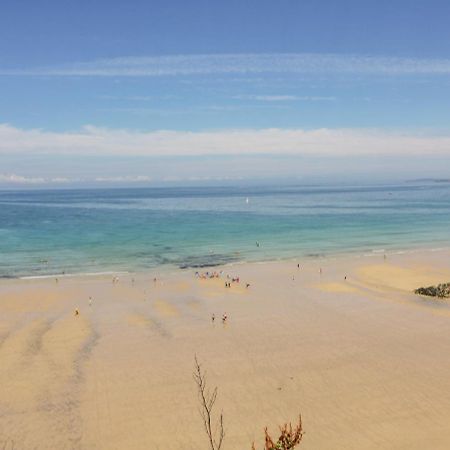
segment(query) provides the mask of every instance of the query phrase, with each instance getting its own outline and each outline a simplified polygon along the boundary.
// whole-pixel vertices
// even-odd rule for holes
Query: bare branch
[[[196,356],[195,357],[195,370],[193,376],[195,382],[197,386],[198,395],[200,403],[200,414],[202,418],[206,434],[207,433],[210,450],[221,450],[225,434],[223,420],[223,413],[220,414],[215,432],[213,429],[213,421],[214,423],[213,412],[214,406],[217,399],[218,390],[216,386],[211,393],[207,387],[206,378],[206,372],[202,370],[200,365]]]

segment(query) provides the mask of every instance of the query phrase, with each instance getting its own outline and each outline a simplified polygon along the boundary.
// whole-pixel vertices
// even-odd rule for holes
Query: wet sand
[[[237,265],[214,268],[241,280],[225,289],[225,279],[201,280],[194,276],[195,270],[119,275],[119,281],[113,284],[110,276],[53,278],[32,280],[4,280],[0,282],[0,449],[203,449],[208,449],[199,415],[193,374],[195,354],[206,369],[210,385],[219,387],[218,408],[223,410],[226,430],[225,449],[250,449],[253,439],[262,448],[263,427],[267,425],[271,429],[302,414],[306,434],[300,449],[450,449],[450,300],[427,299],[414,295],[411,290],[422,285],[450,281],[449,250],[370,257],[347,256],[334,259],[301,260],[299,270],[296,261]],[[220,319],[225,311],[229,318],[225,326]]]

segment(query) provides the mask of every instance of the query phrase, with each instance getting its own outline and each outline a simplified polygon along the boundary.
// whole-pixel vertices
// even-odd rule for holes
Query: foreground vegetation
[[[210,450],[221,450],[222,448],[225,436],[223,412],[216,417],[214,410],[217,398],[218,390],[217,386],[210,391],[207,386],[206,373],[201,367],[195,356],[195,370],[193,375],[197,388],[200,405],[200,411]],[[263,450],[292,450],[300,444],[304,434],[301,417],[300,415],[297,424],[293,427],[291,423],[286,423],[279,427],[280,436],[274,440],[269,433],[267,427],[264,429],[265,439]],[[256,450],[255,442],[253,443],[252,450]]]
[[[439,284],[435,286],[421,287],[417,289],[414,291],[416,294],[435,297],[442,298],[449,298],[450,296],[450,283],[442,283],[444,284]]]

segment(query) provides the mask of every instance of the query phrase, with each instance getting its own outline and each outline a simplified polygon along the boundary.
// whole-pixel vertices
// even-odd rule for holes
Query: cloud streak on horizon
[[[43,185],[52,184],[63,185],[75,183],[82,183],[87,182],[92,183],[96,183],[139,184],[151,182],[152,178],[145,175],[109,176],[81,177],[52,177],[30,176],[26,176],[13,173],[0,173],[0,184],[19,185]]]
[[[310,130],[269,128],[263,129],[236,129],[198,132],[163,130],[146,132],[133,130],[101,128],[88,125],[78,131],[70,132],[54,132],[37,129],[20,129],[7,124],[0,124],[0,155],[36,154],[41,155],[149,156],[207,156],[268,155],[321,156],[334,156],[339,157],[373,155],[382,156],[435,155],[450,156],[450,135],[431,135],[422,133],[390,132],[374,129],[331,129],[323,128]]]
[[[443,75],[450,74],[450,59],[435,59],[332,54],[300,53],[285,54],[260,53],[262,54],[214,54],[122,57],[61,65],[20,69],[0,69],[0,75],[40,76],[115,77],[152,77],[186,75],[239,74],[280,73],[309,74],[315,74],[319,73],[381,75],[391,76],[406,75]]]

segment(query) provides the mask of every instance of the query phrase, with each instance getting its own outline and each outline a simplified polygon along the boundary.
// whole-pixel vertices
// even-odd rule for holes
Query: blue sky
[[[376,166],[378,175],[397,172],[403,178],[446,174],[444,161],[450,160],[450,2],[433,0],[349,1],[148,1],[2,1],[0,20],[0,185],[67,185],[83,183],[148,183],[174,180],[187,181],[280,177],[308,178],[332,174],[345,177],[351,159],[358,162],[351,172],[363,176]]]

